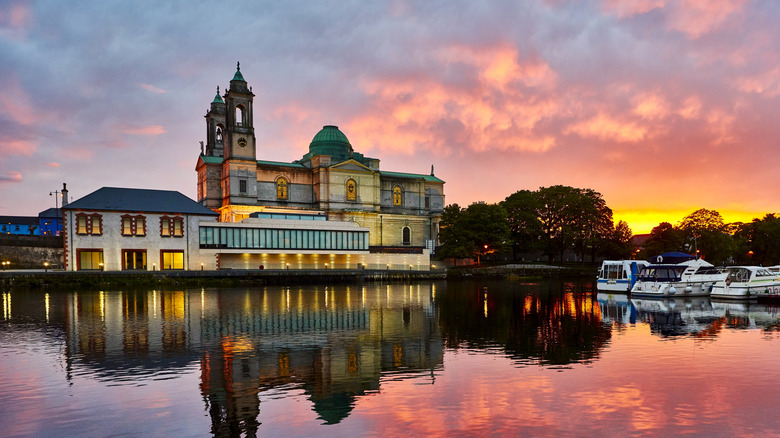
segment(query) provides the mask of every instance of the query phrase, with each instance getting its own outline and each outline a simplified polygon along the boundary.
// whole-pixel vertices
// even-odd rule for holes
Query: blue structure
[[[62,230],[62,216],[61,209],[57,208],[50,208],[39,213],[38,217],[39,229],[38,235],[59,236]]]
[[[30,216],[0,216],[0,233],[4,234],[21,235],[39,235],[39,221],[38,217]]]

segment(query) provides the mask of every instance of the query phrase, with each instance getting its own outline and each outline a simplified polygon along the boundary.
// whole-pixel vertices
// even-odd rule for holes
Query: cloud
[[[163,126],[159,125],[146,125],[148,126],[130,127],[126,127],[122,128],[122,132],[129,135],[153,136],[157,136],[163,134],[167,132]]]
[[[21,183],[23,179],[21,173],[16,171],[8,171],[4,174],[0,174],[0,183],[12,182],[15,183]]]
[[[50,163],[46,163],[46,166],[54,168],[58,168],[60,167],[60,163],[52,162],[48,162]]]
[[[143,83],[143,84],[138,85],[143,89],[149,91],[156,94],[163,94],[167,93],[167,91],[159,88],[152,85]]]
[[[575,123],[563,132],[566,134],[574,133],[583,137],[594,137],[603,141],[610,141],[634,143],[647,139],[648,129],[644,126],[640,125],[635,122],[622,120],[616,117],[601,113],[587,120]]]

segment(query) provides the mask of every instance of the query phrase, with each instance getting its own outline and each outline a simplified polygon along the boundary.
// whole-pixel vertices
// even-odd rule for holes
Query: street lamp
[[[49,263],[50,262],[44,262],[45,273],[46,272],[48,271]]]

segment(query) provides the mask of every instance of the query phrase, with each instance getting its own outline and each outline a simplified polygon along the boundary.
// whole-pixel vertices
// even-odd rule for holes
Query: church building
[[[289,214],[320,214],[326,216],[328,221],[352,222],[369,230],[368,244],[373,250],[394,252],[405,248],[426,248],[433,251],[437,244],[439,223],[444,204],[444,182],[433,174],[421,174],[380,170],[380,160],[356,152],[346,136],[337,126],[327,125],[314,135],[307,154],[290,163],[258,160],[258,151],[262,157],[262,145],[257,145],[253,123],[253,93],[242,75],[239,65],[226,91],[220,96],[219,87],[206,115],[206,141],[201,143],[201,151],[196,167],[198,177],[197,192],[198,203],[219,213],[221,222],[238,222],[253,216]]]

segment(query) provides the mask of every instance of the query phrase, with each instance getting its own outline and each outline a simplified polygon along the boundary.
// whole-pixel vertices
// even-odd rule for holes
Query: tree
[[[643,245],[644,250],[648,256],[653,257],[668,252],[681,251],[683,248],[684,233],[674,228],[669,222],[663,222],[652,229],[650,235]]]
[[[628,259],[632,256],[634,248],[632,241],[633,237],[633,233],[631,229],[625,221],[620,220],[616,226],[610,238],[603,241],[599,252],[608,259]]]
[[[684,233],[686,246],[689,251],[706,258],[715,264],[721,264],[732,258],[736,250],[737,244],[728,232],[722,217],[716,210],[699,209],[682,220],[678,228]]]
[[[470,251],[466,241],[466,237],[461,229],[460,220],[464,212],[458,204],[447,205],[443,210],[439,226],[439,237],[441,244],[439,251],[439,255],[443,258],[462,258],[469,257]]]
[[[531,252],[541,249],[542,225],[538,218],[538,214],[539,204],[537,194],[528,190],[520,190],[507,197],[507,198],[499,204],[504,208],[507,214],[508,225],[510,229],[513,246],[513,256],[516,260],[518,252]]]
[[[734,257],[736,263],[747,264],[758,264],[766,266],[776,265],[780,263],[780,217],[774,214],[768,214],[762,219],[755,219],[749,223],[741,225],[734,235],[736,249]]]

